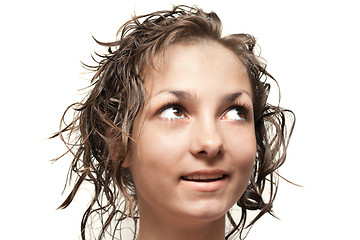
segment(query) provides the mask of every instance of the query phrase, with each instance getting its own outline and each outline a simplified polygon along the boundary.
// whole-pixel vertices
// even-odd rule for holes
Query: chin
[[[196,203],[193,202],[183,213],[185,218],[189,220],[204,222],[215,221],[221,219],[232,206],[228,206],[224,204],[215,203],[212,201],[204,201]]]

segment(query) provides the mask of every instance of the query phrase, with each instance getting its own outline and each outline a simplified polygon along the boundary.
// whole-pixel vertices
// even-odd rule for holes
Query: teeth
[[[214,179],[218,179],[223,177],[223,174],[214,174],[210,175],[194,175],[184,176],[184,179],[189,180],[205,180]]]

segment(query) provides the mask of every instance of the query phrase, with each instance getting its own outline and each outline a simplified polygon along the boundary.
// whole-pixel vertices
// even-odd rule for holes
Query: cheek
[[[184,131],[176,131],[171,129],[158,127],[157,124],[150,124],[144,127],[138,142],[138,147],[137,149],[138,153],[141,158],[145,157],[147,162],[152,161],[161,165],[166,164],[164,165],[170,164],[175,161],[179,161],[180,159],[186,152],[188,145],[187,137],[185,135]]]
[[[239,174],[243,181],[247,184],[252,172],[256,155],[256,143],[255,132],[251,129],[246,129],[240,132],[235,132],[229,133],[228,139],[234,139],[227,142],[227,147],[230,155],[236,170],[240,172]]]
[[[133,177],[139,201],[157,205],[162,205],[167,198],[166,196],[173,196],[173,186],[176,186],[178,179],[178,170],[175,166],[184,158],[184,154],[186,154],[187,145],[182,134],[177,134],[172,131],[166,131],[151,124],[147,125],[145,124],[141,132],[141,136],[136,143],[131,146],[132,163],[129,167]]]
[[[187,143],[186,138],[183,133],[174,131],[155,126],[157,124],[145,124],[136,143],[131,146],[132,163],[131,164],[130,169],[136,182],[136,179],[146,179],[147,182],[156,181],[162,177],[174,175],[174,165],[181,160],[186,153]],[[157,184],[161,184],[161,182],[157,182]]]

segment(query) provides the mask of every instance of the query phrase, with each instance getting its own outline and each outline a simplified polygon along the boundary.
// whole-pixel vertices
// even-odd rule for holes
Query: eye
[[[165,107],[160,113],[159,116],[163,118],[170,119],[184,119],[186,117],[184,112],[181,107],[177,106],[167,106],[169,107]]]
[[[233,107],[228,110],[221,118],[223,120],[229,120],[242,121],[246,120],[246,111],[243,107],[237,106],[238,107]]]

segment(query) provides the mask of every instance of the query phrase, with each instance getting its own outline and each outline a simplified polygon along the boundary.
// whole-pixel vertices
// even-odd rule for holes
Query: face
[[[155,68],[151,68],[144,76],[145,86],[148,98],[144,107],[135,120],[133,128],[133,135],[136,141],[131,143],[129,152],[125,161],[132,173],[137,193],[140,215],[147,213],[155,217],[175,216],[179,219],[184,219],[198,221],[209,221],[221,218],[240,198],[247,186],[253,167],[256,151],[256,144],[254,128],[251,85],[244,66],[234,53],[221,45],[214,43],[199,43],[194,45],[177,44],[168,48],[164,54],[160,54],[154,59]]]

